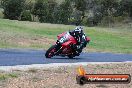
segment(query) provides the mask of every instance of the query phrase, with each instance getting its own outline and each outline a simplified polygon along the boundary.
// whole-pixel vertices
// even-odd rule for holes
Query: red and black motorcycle
[[[77,56],[75,51],[73,50],[72,46],[76,45],[77,43],[76,39],[72,36],[71,36],[69,32],[65,32],[61,34],[60,34],[57,36],[58,38],[57,42],[49,48],[45,54],[46,58],[50,58],[54,56],[69,56],[67,57],[72,58],[76,56]],[[88,37],[86,37],[86,42],[89,42],[90,40],[90,38]]]

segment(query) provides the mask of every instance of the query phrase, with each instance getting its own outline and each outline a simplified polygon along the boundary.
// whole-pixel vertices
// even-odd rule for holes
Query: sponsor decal
[[[124,83],[130,83],[131,79],[131,78],[130,74],[90,74],[86,73],[86,72],[82,66],[81,65],[78,69],[78,73],[76,77],[76,79],[77,83],[81,85],[85,84],[96,83],[119,83],[117,84]]]

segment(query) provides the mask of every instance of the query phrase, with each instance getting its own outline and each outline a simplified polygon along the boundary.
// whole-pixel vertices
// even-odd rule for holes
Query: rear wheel
[[[46,58],[50,58],[54,56],[56,51],[56,45],[51,46],[46,52],[45,55]]]
[[[74,58],[76,56],[72,55],[68,55],[68,58]]]

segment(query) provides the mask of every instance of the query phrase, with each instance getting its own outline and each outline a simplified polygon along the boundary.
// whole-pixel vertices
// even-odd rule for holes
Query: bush
[[[49,1],[43,0],[37,0],[34,6],[34,9],[32,10],[32,14],[36,16],[38,16],[40,22],[53,23],[64,24],[68,24],[69,20],[72,10],[72,9],[71,5],[70,0],[66,0],[63,2],[59,4],[56,3],[55,0],[47,0]]]
[[[71,5],[70,0],[66,0],[63,2],[54,9],[54,15],[53,13],[54,19],[55,24],[56,23],[63,24],[69,24],[70,19],[71,21],[70,17],[72,12],[72,8]]]
[[[32,21],[31,12],[28,10],[26,10],[22,12],[21,17],[20,17],[22,21]]]
[[[21,13],[23,11],[25,0],[2,0],[2,3],[1,3],[4,10],[3,15],[4,13],[4,18],[10,19],[13,20],[18,20]]]
[[[55,7],[57,3],[53,0],[47,0],[49,1],[45,0],[37,0],[34,6],[34,9],[32,10],[32,14],[36,16],[38,16],[40,22],[54,23],[53,22],[53,12]]]

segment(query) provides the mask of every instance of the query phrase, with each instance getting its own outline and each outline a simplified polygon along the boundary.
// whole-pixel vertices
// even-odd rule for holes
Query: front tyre
[[[50,58],[54,56],[56,51],[56,45],[53,45],[46,51],[45,56],[46,58]]]

